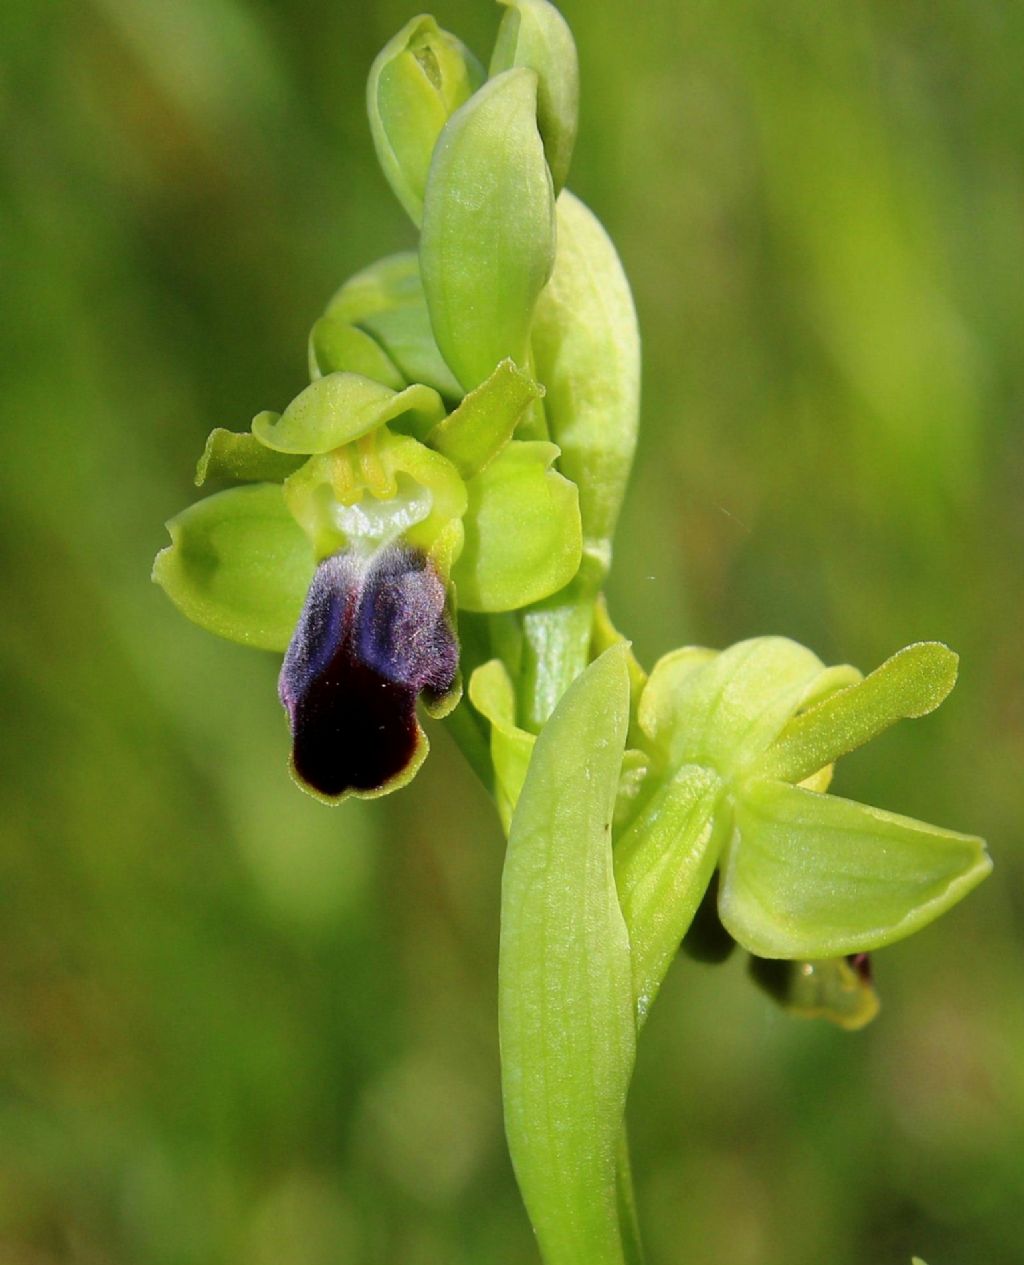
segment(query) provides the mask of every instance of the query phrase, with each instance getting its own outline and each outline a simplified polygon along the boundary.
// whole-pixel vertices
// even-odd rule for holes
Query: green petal
[[[745,785],[735,804],[735,830],[724,859],[719,902],[720,919],[737,942],[757,956],[812,959],[835,957],[885,946],[926,925],[968,893],[992,868],[982,840],[935,827],[877,809],[773,781]]]
[[[587,551],[599,560],[602,572],[608,567],[614,530],[630,471],[636,440],[639,414],[640,350],[638,329],[630,289],[614,246],[595,216],[567,190],[557,200],[557,248],[552,276],[537,304],[531,338],[537,377],[546,386],[545,409],[552,438],[562,449],[558,468],[580,487],[582,520]]]
[[[629,941],[617,899],[612,868],[611,820],[628,719],[629,683],[622,649],[614,647],[588,667],[567,691],[538,740],[512,823],[502,885],[499,1010],[506,1131],[515,1172],[545,1261],[585,1265],[623,1261],[615,1191],[618,1142],[636,1047]]]
[[[911,645],[898,652],[867,677],[833,693],[791,720],[757,766],[758,774],[787,781],[801,781],[810,774],[865,743],[901,719],[921,717],[936,709],[951,691],[957,678],[958,656],[941,643],[930,642]]]
[[[567,178],[576,137],[578,118],[579,80],[577,51],[569,26],[556,8],[545,0],[499,0],[508,7],[500,26],[489,69],[491,77],[517,66],[527,67],[538,74],[537,120],[556,194],[563,188]]]
[[[401,391],[406,385],[406,381],[394,363],[376,340],[369,334],[335,316],[328,315],[319,319],[311,330],[308,347],[309,370],[312,381],[336,372],[351,372],[373,380],[395,391]]]
[[[502,359],[510,358],[522,366],[527,363],[529,330],[537,298],[550,274],[555,252],[554,202],[550,177],[536,123],[536,74],[521,68],[508,71],[487,83],[448,121],[434,154],[427,185],[420,252],[421,271],[434,334],[445,360],[467,391],[482,382]]]
[[[510,827],[511,818],[520,794],[536,739],[534,735],[518,727],[515,722],[516,703],[513,682],[501,660],[491,660],[474,671],[470,679],[469,696],[472,705],[491,725],[490,749],[494,772],[497,807],[506,835]]]
[[[281,487],[274,483],[230,489],[199,501],[168,522],[172,544],[157,556],[152,576],[184,614],[198,625],[229,639],[260,648],[284,651],[288,646],[314,572],[315,562],[311,545],[286,508]]]
[[[580,563],[581,541],[577,489],[550,468],[558,450],[551,443],[512,441],[492,462],[467,483],[469,503],[465,521],[465,546],[453,573],[461,607],[471,611],[503,611],[518,608],[540,600],[562,588],[575,575]]]
[[[681,769],[658,790],[614,847],[615,876],[622,910],[630,936],[633,975],[638,1021],[642,1023],[692,920],[717,863],[719,835],[714,831],[714,817],[722,792],[721,780],[707,769],[689,764]]]
[[[249,432],[237,433],[216,427],[208,436],[204,450],[197,464],[195,479],[196,486],[201,486],[208,480],[228,479],[246,482],[276,482],[284,479],[302,465],[303,457],[275,452],[264,445]]]
[[[730,776],[741,772],[766,749],[796,710],[823,670],[821,662],[811,651],[784,637],[764,637],[741,642],[716,655],[700,648],[686,648],[665,657],[654,667],[638,708],[640,724],[670,769],[685,763],[704,764]]]
[[[383,423],[398,418],[408,421],[414,430],[427,429],[444,415],[444,406],[436,392],[418,383],[398,392],[355,373],[332,373],[314,382],[297,396],[281,416],[262,412],[252,423],[253,434],[266,446],[280,452],[310,454],[326,453],[376,429]]]
[[[465,46],[454,36],[438,27],[432,16],[420,16],[407,23],[373,61],[368,80],[367,101],[370,126],[380,165],[395,194],[416,225],[420,223],[428,169],[437,138],[452,112],[465,102],[483,78],[483,69]]]
[[[432,429],[426,437],[426,442],[453,462],[465,479],[475,475],[505,447],[527,407],[543,395],[543,390],[530,375],[521,370],[510,359],[501,362],[482,384],[466,395],[456,410]]]

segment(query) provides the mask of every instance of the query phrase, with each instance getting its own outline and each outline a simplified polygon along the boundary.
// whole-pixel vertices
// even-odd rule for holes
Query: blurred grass
[[[272,659],[221,644],[185,624],[147,580],[165,519],[191,498],[190,468],[208,430],[284,404],[302,383],[305,331],[337,282],[411,236],[374,165],[361,99],[371,56],[413,11],[395,0],[333,6],[317,0],[7,0],[0,18],[0,252],[4,453],[0,468],[0,699],[0,1261],[5,1265],[517,1264],[535,1259],[501,1142],[493,980],[501,840],[486,803],[442,736],[416,785],[392,801],[328,812],[290,787]],[[923,1256],[933,1265],[1024,1262],[1024,997],[1021,799],[1024,691],[1019,665],[1024,594],[1024,171],[1023,8],[1006,0],[897,0],[621,6],[565,0],[581,52],[585,98],[573,185],[607,222],[634,282],[645,340],[645,428],[609,596],[645,660],[689,639],[717,645],[756,633],[781,632],[865,668],[914,638],[941,637],[963,654],[961,685],[939,715],[901,729],[843,764],[839,791],[991,838],[995,876],[941,925],[878,957],[883,1015],[857,1036],[782,1018],[746,984],[741,967],[676,969],[646,1033],[632,1109],[641,1209],[656,1265],[861,1265]],[[497,16],[477,0],[444,0],[436,16],[486,54]]]

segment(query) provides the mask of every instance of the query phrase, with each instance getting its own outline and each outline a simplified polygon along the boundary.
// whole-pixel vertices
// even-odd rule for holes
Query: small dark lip
[[[281,670],[278,692],[288,713],[293,739],[292,766],[296,778],[316,795],[334,802],[349,794],[377,795],[416,769],[425,740],[415,712],[420,693],[431,704],[451,691],[457,679],[458,649],[449,614],[445,584],[423,552],[392,544],[366,559],[346,550],[323,560],[318,567]]]

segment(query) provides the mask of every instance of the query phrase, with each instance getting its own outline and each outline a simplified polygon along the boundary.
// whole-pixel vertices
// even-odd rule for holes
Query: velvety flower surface
[[[416,700],[422,692],[435,704],[454,687],[458,667],[458,647],[445,609],[446,587],[423,553],[394,544],[365,559],[353,550],[333,555],[319,564],[279,676],[279,694],[288,714],[293,737],[292,763],[295,775],[314,793],[332,800],[351,792],[382,792],[420,763],[424,742],[416,716]]]

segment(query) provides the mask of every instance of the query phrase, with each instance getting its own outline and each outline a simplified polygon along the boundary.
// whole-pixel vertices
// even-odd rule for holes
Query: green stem
[[[623,1245],[625,1265],[646,1265],[646,1258],[641,1240],[633,1181],[627,1128],[624,1122],[620,1137],[616,1175],[617,1197]]]

